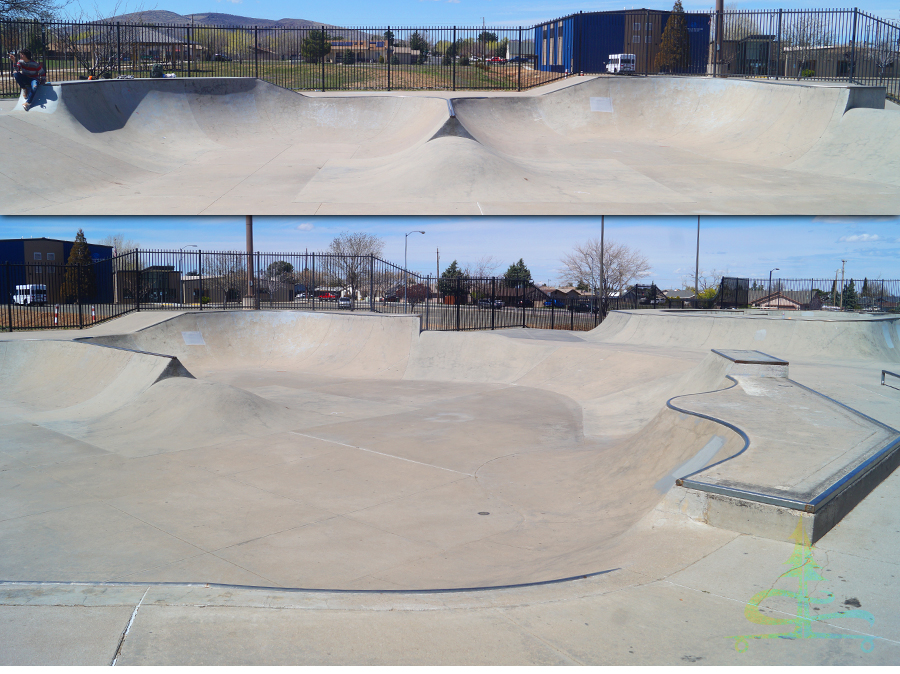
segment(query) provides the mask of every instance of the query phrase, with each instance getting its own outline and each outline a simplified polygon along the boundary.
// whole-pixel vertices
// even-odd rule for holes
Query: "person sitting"
[[[22,89],[26,99],[23,107],[26,111],[31,107],[39,85],[45,83],[45,71],[43,65],[32,60],[32,54],[28,49],[23,49],[18,52],[19,60],[14,63],[15,72],[13,74],[16,81]],[[10,55],[11,61],[15,61],[15,55]]]

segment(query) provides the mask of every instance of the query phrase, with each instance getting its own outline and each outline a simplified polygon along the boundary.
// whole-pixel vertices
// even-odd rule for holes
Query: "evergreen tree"
[[[505,282],[508,287],[520,287],[532,284],[532,279],[531,274],[524,262],[522,258],[518,262],[511,265],[504,274]]]
[[[356,54],[351,50],[349,49],[344,52],[343,58],[343,65],[355,65],[356,61]]]
[[[856,311],[859,307],[858,297],[856,291],[854,281],[851,279],[850,283],[844,290],[842,297],[842,309],[849,311]]]
[[[690,62],[690,41],[685,14],[680,0],[676,0],[663,32],[659,50],[655,59],[655,67],[660,72],[669,72],[674,73],[686,71]]]
[[[464,279],[465,275],[458,265],[457,261],[453,259],[453,262],[442,272],[438,287],[439,292],[444,296],[455,295],[462,295],[466,292],[461,281],[457,282],[457,279]]]
[[[398,56],[394,54],[391,58],[391,62],[390,60],[391,65],[400,65],[400,61]]]
[[[319,30],[311,30],[303,40],[301,44],[301,53],[305,61],[309,63],[316,63],[331,51],[331,40],[333,39],[327,32]]]
[[[84,301],[92,299],[96,293],[96,281],[92,264],[91,254],[83,230],[79,229],[75,237],[75,241],[66,264],[65,276],[62,288],[62,293],[68,301]]]

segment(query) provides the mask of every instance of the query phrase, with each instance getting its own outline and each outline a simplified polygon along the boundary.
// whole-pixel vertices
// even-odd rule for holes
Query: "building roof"
[[[0,239],[0,243],[20,242],[31,241],[45,241],[61,243],[74,243],[74,240],[63,240],[44,237],[21,237],[23,238]],[[114,247],[104,244],[87,242],[89,246],[103,247],[112,249]]]

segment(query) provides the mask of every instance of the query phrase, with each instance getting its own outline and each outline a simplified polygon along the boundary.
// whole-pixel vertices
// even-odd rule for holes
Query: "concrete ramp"
[[[734,213],[739,214],[894,214],[900,207],[897,142],[898,111],[884,109],[884,88],[801,83],[658,77],[581,77],[530,92],[485,95],[442,92],[357,95],[295,93],[255,79],[225,78],[142,79],[59,83],[42,88],[37,106],[26,113],[20,106],[0,115],[0,152],[22,158],[19,172],[0,167],[0,209],[5,214],[230,214],[241,211],[262,214],[516,214]],[[23,188],[21,175],[37,176],[51,188],[36,195]]]
[[[211,582],[326,589],[426,589],[488,587],[569,578],[618,567],[625,536],[655,509],[667,508],[695,516],[702,509],[683,495],[690,480],[711,479],[737,458],[751,462],[739,472],[776,476],[758,457],[779,451],[753,414],[732,418],[744,405],[733,384],[747,373],[706,348],[684,348],[670,314],[655,341],[645,329],[626,334],[632,321],[654,325],[644,312],[616,315],[593,333],[562,333],[567,339],[520,329],[478,333],[419,333],[417,317],[301,312],[189,312],[121,335],[108,332],[81,343],[27,341],[1,342],[6,385],[0,391],[6,478],[54,490],[51,508],[13,495],[0,505],[18,515],[0,521],[0,535],[16,553],[0,558],[0,577],[32,581],[37,568],[43,579]],[[857,437],[867,426],[848,412],[842,432],[816,435],[817,451],[808,457],[823,476],[842,453],[834,443]],[[737,342],[749,322],[727,317],[680,317],[682,331],[705,325],[703,339]],[[65,532],[52,541],[58,554],[34,558],[46,530]],[[740,391],[758,404],[784,396],[774,378],[775,394],[752,397],[760,390],[743,381]],[[107,546],[100,565],[92,542],[112,536],[128,545]],[[162,377],[173,362],[182,363],[193,376]],[[785,432],[801,454],[803,438],[790,435],[798,425],[793,417]],[[865,448],[841,465],[871,456]],[[828,323],[811,321],[809,330],[828,328]]]

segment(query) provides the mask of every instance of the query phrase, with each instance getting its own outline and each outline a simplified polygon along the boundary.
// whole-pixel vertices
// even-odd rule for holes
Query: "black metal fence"
[[[606,73],[613,54],[631,53],[635,75],[658,74],[817,80],[883,85],[895,101],[900,94],[900,25],[856,9],[777,10],[686,13],[681,61],[666,58],[663,38],[674,14],[652,10],[628,10],[582,13],[527,27],[445,26],[413,27],[373,26],[216,26],[87,22],[0,21],[0,48],[4,53],[28,47],[46,66],[51,81],[120,76],[145,77],[163,73],[194,77],[217,76],[256,77],[286,88],[298,90],[522,90],[559,79],[570,73]],[[11,96],[19,92],[11,77],[2,79],[0,95]]]
[[[561,78],[564,74],[534,68],[532,28],[434,26],[428,27],[214,27],[163,24],[83,23],[0,21],[0,40],[4,52],[25,47],[44,63],[51,81],[94,78],[147,77],[171,74],[180,77],[256,77],[286,88],[298,90],[522,90]],[[5,96],[18,91],[10,77],[2,84]]]
[[[759,279],[727,277],[721,280],[718,290],[708,301],[717,308],[743,308],[773,311],[850,311],[900,313],[900,280],[864,279]]]
[[[811,280],[723,278],[717,289],[702,293],[699,299],[668,297],[654,285],[636,285],[605,297],[588,294],[565,294],[524,281],[504,277],[432,276],[418,274],[371,255],[319,253],[253,253],[229,251],[203,251],[189,246],[176,251],[138,250],[83,265],[35,263],[2,265],[0,269],[0,331],[85,327],[138,310],[234,310],[238,309],[328,311],[359,311],[420,315],[424,330],[485,330],[517,327],[547,329],[591,330],[611,311],[619,309],[746,309],[764,311],[825,310],[900,312],[900,280]]]

